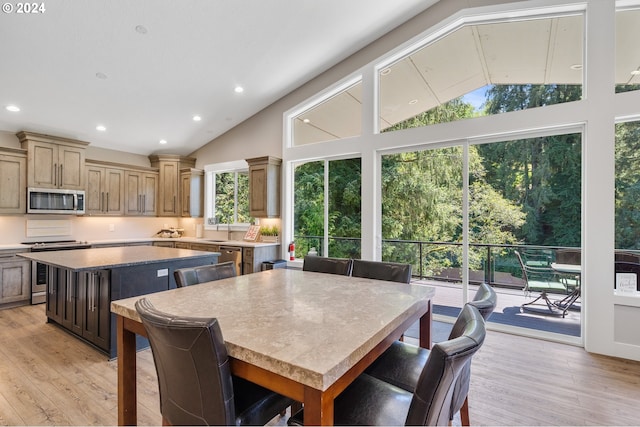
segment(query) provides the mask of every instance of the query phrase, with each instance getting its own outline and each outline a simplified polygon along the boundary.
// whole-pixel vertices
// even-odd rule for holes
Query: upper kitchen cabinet
[[[169,155],[163,154],[161,155],[153,155],[149,156],[152,167],[159,169],[159,181],[158,204],[157,216],[180,216],[182,212],[181,207],[181,177],[180,170],[188,168],[194,168],[196,159],[177,155]]]
[[[182,211],[181,215],[184,217],[202,217],[203,213],[204,201],[203,202],[204,194],[203,188],[204,180],[204,171],[196,169],[190,168],[181,170],[181,177]]]
[[[27,156],[25,150],[2,148],[0,151],[0,190],[0,214],[24,214],[26,211],[26,170]]]
[[[127,170],[125,173],[125,215],[152,216],[157,216],[157,199],[159,175],[158,171],[146,170]]]
[[[88,143],[81,141],[28,132],[20,132],[16,134],[22,144],[22,148],[27,150],[27,183],[28,187],[47,188],[56,188],[80,190],[84,190],[85,168],[85,150]]]
[[[250,215],[257,218],[280,217],[280,189],[281,175],[280,171],[282,160],[271,156],[265,156],[256,158],[246,159],[249,167]]]
[[[86,214],[97,215],[123,215],[125,211],[124,200],[125,202],[125,171],[121,168],[110,166],[109,164],[96,161],[91,161],[91,163],[87,162],[86,169],[86,180],[87,184],[86,193]]]

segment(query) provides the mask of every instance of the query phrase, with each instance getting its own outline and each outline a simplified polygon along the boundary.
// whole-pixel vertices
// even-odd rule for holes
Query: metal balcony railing
[[[470,247],[469,260],[469,283],[486,282],[494,286],[507,288],[522,289],[523,285],[521,268],[513,250],[518,250],[534,262],[549,264],[555,262],[566,264],[580,264],[581,255],[579,247],[471,243]],[[407,263],[412,264],[414,278],[456,282],[462,279],[462,243],[454,242],[436,242],[404,240],[382,240],[382,257],[384,261]],[[360,258],[360,238],[349,238],[332,236],[328,238],[330,256]],[[295,236],[297,254],[301,257],[312,247],[316,248],[319,255],[326,255],[323,236]]]

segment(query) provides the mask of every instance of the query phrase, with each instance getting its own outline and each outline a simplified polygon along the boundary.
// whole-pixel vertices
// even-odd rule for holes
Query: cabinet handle
[[[142,212],[142,195],[139,195],[138,198],[138,206],[137,210],[139,213]]]
[[[101,193],[101,198],[99,208],[100,211],[103,211],[104,209],[104,192]]]
[[[57,187],[57,179],[58,175],[57,168],[57,163],[54,163],[54,168],[53,175],[54,173],[53,179],[54,183],[54,187]]]
[[[145,213],[146,211],[146,194],[142,196],[143,200],[142,207],[142,212]]]
[[[106,195],[106,207],[105,212],[109,212],[109,192],[107,192]]]
[[[173,210],[171,210],[175,213],[177,213],[176,208],[176,196],[173,196]]]
[[[16,255],[12,254],[6,255],[6,254],[4,255],[0,255],[0,258],[12,258]]]
[[[63,164],[60,164],[59,170],[60,178],[60,187],[63,187]]]

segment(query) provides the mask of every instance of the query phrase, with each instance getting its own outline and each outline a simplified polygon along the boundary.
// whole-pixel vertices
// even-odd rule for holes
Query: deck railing
[[[553,262],[568,264],[580,264],[580,247],[520,245],[471,243],[469,254],[469,279],[470,283],[486,282],[494,286],[521,289],[523,284],[521,268],[514,252],[515,249],[527,255],[531,261],[549,264]],[[462,243],[452,242],[434,242],[411,240],[382,240],[382,257],[384,261],[408,263],[412,264],[414,278],[456,282],[461,280],[462,250]],[[360,258],[360,238],[329,237],[329,252],[330,256]],[[301,257],[310,247],[315,247],[320,256],[325,254],[322,236],[295,236],[299,248],[297,252]]]

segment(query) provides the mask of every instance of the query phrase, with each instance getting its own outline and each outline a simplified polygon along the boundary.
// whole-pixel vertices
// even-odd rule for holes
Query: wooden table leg
[[[304,398],[304,425],[329,426],[334,424],[333,399],[328,398],[326,394],[319,390],[308,387],[305,387]]]
[[[420,334],[419,343],[420,347],[428,349],[431,349],[432,345],[432,330],[431,332],[432,324],[432,303],[429,299],[428,306],[428,312],[423,315],[420,319],[419,328],[419,336]]]
[[[124,317],[117,315],[117,353],[118,383],[118,425],[136,425],[137,421],[136,356],[136,334],[124,328]]]

